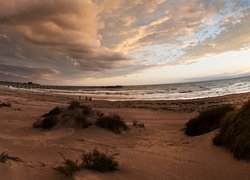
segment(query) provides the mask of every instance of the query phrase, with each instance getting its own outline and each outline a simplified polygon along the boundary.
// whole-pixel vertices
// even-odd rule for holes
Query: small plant
[[[49,110],[49,112],[44,114],[42,117],[52,116],[57,115],[58,115],[63,111],[58,107],[53,108],[50,112]]]
[[[226,147],[233,153],[235,158],[242,159],[250,160],[250,107],[250,101],[248,101],[241,109],[237,110],[234,111],[229,114],[221,121],[219,133],[217,134],[213,140],[213,143],[218,146],[222,146]]]
[[[9,160],[20,162],[23,162],[20,158],[11,156],[10,157],[7,151],[3,151],[0,155],[0,163],[4,163]]]
[[[67,159],[64,159],[64,164],[63,166],[59,166],[54,169],[56,170],[60,173],[65,175],[66,176],[70,177],[74,175],[77,171],[81,170],[81,166],[77,164],[79,163],[77,161],[75,162],[71,160]]]
[[[185,131],[186,135],[193,136],[201,135],[205,133],[207,133],[214,130],[219,127],[220,121],[225,115],[227,113],[234,110],[234,109],[232,106],[228,105],[222,105],[220,106],[206,110],[202,112],[196,117],[190,120],[186,123],[186,127]]]
[[[11,107],[11,103],[0,103],[0,108],[3,107]]]
[[[121,131],[129,129],[128,128],[128,127],[120,116],[115,114],[116,115],[107,116],[103,116],[98,118],[95,123],[96,125],[102,128],[105,128],[110,130],[115,133],[121,133]]]
[[[90,152],[86,154],[83,154],[82,159],[82,166],[88,169],[96,170],[97,171],[101,172],[114,171],[118,169],[118,162],[114,160],[114,157],[110,155],[104,154],[106,153],[101,152],[96,149],[94,149],[93,152]]]
[[[134,122],[133,120],[133,126],[140,128],[145,128],[145,125],[142,123],[135,120]]]
[[[5,163],[8,159],[9,156],[8,155],[7,151],[3,151],[0,155],[0,161],[1,163]]]

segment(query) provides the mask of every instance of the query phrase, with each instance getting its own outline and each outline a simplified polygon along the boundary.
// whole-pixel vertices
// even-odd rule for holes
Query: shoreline
[[[109,86],[95,87],[73,86],[44,86],[33,83],[20,83],[12,85],[7,83],[0,84],[0,88],[4,88],[23,91],[27,91],[59,95],[73,96],[77,97],[81,96],[84,97],[86,96],[91,97],[96,100],[121,101],[147,101],[170,100],[186,100],[201,99],[213,97],[218,97],[226,95],[236,94],[241,93],[246,93],[250,92],[250,81],[249,77],[242,78],[231,80],[233,79],[215,81],[197,82],[190,83],[170,84],[153,85],[133,86]],[[42,88],[38,87],[42,86]]]
[[[234,105],[237,107],[241,106],[245,102],[250,99],[250,92],[245,93],[237,93],[214,97],[200,98],[194,99],[172,100],[132,100],[116,101],[100,100],[96,99],[90,100],[81,99],[81,101],[93,107],[100,108],[104,108],[102,107],[109,108],[107,107],[114,108],[142,108],[154,110],[163,110],[178,112],[178,111],[185,112],[201,111],[208,108],[223,104],[229,104]],[[17,96],[21,95],[27,98],[34,96],[33,98],[40,99],[44,99],[45,97],[49,97],[45,99],[48,101],[50,100],[56,102],[59,100],[63,102],[67,101],[78,100],[78,96],[72,95],[65,95],[49,93],[29,91],[24,90],[14,89],[0,88],[0,96]]]

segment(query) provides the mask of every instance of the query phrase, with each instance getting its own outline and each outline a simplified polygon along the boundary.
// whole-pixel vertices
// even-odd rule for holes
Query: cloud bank
[[[191,63],[202,57],[250,47],[250,0],[223,1],[205,0],[192,0],[186,1],[178,0],[87,0],[9,0],[0,2],[0,66],[1,80],[36,80],[42,83],[59,83],[65,80],[74,83],[74,79],[93,77],[108,77],[121,76],[160,66]]]

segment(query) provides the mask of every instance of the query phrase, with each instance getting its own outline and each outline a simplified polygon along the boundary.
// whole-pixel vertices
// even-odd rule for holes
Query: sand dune
[[[188,137],[184,135],[182,129],[187,121],[192,117],[197,114],[197,111],[205,107],[227,102],[234,104],[239,105],[250,97],[250,93],[201,100],[148,102],[122,102],[86,101],[85,103],[93,107],[106,113],[117,113],[124,118],[131,130],[120,134],[116,134],[96,126],[92,126],[86,129],[81,129],[65,128],[48,131],[44,131],[32,128],[32,125],[38,117],[47,112],[56,106],[66,106],[74,97],[54,95],[48,95],[24,91],[8,91],[5,89],[0,89],[0,101],[5,102],[10,102],[13,106],[0,108],[0,150],[7,150],[10,155],[20,157],[24,162],[9,161],[6,163],[0,163],[0,169],[1,179],[9,180],[16,179],[24,180],[33,179],[54,179],[67,179],[52,168],[62,163],[62,159],[58,152],[62,153],[68,158],[75,160],[79,158],[82,153],[96,148],[114,153],[121,167],[118,171],[110,173],[99,173],[87,170],[83,170],[74,176],[75,179],[87,179],[91,180],[100,179],[127,179],[143,179],[147,180],[151,179],[188,180],[203,179],[212,180],[235,180],[237,179],[246,180],[250,179],[250,163],[245,161],[237,161],[233,157],[227,150],[212,145],[212,139],[216,131],[201,136],[193,137]],[[143,123],[147,128],[136,128],[131,125],[134,119]]]

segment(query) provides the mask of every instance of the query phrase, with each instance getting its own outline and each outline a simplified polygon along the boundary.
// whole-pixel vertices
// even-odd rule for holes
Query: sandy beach
[[[62,163],[61,152],[66,157],[75,160],[79,158],[82,153],[96,148],[114,154],[118,161],[120,166],[118,171],[107,173],[99,173],[88,170],[83,170],[73,176],[76,180],[86,179],[93,180],[105,179],[103,180],[114,179],[120,180],[135,179],[156,180],[160,179],[177,180],[198,180],[202,179],[207,180],[246,180],[250,179],[250,162],[236,160],[229,151],[223,148],[214,146],[211,141],[217,131],[194,137],[189,137],[184,134],[183,129],[186,122],[200,111],[221,104],[232,104],[236,106],[240,106],[250,98],[250,93],[237,94],[211,98],[192,100],[164,101],[119,101],[115,102],[101,101],[90,101],[82,100],[83,103],[97,110],[107,113],[117,113],[125,120],[126,124],[130,127],[130,131],[120,134],[116,134],[101,128],[94,126],[84,129],[65,128],[47,131],[33,129],[32,126],[36,119],[56,106],[65,106],[77,97],[69,96],[57,95],[17,90],[11,90],[2,88],[0,91],[0,101],[11,103],[12,107],[4,107],[0,108],[1,117],[0,120],[0,151],[7,150],[9,155],[19,157],[23,162],[8,161],[7,163],[0,163],[0,169],[1,179],[19,179],[17,180],[46,179],[50,180],[59,179],[67,179],[52,168]],[[134,120],[142,122],[146,128],[136,128],[131,125]]]

